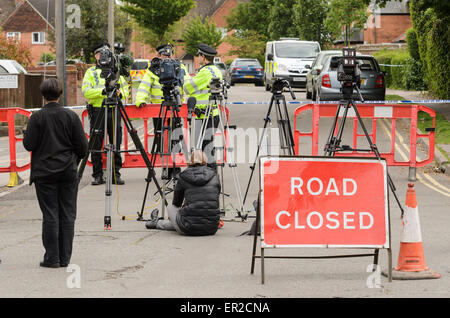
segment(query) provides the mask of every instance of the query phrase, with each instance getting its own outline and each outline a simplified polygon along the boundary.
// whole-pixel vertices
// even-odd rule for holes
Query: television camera
[[[359,90],[361,82],[361,72],[358,64],[356,60],[356,49],[352,48],[344,47],[342,51],[343,55],[338,62],[337,78],[341,83],[341,91],[343,95],[343,99],[351,99],[353,96],[353,92],[355,88],[362,101],[362,97]]]
[[[183,87],[185,74],[183,69],[179,60],[171,59],[163,59],[156,57],[151,60],[150,69],[155,75],[159,77],[159,83],[163,86],[162,88],[164,96],[164,100],[176,100],[178,105],[181,105],[181,101],[180,88]]]
[[[106,82],[105,87],[106,92],[110,93],[118,83],[120,76],[130,77],[130,73],[129,71],[131,66],[133,62],[133,58],[129,55],[122,53],[126,50],[122,43],[114,43],[115,54],[109,47],[105,45],[100,51],[100,55],[98,63],[101,69],[100,77],[104,78]]]

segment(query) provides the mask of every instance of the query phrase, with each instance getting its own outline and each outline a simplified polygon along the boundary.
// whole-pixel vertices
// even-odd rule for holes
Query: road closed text
[[[264,224],[264,242],[270,245],[300,245],[359,245],[384,244],[386,240],[386,196],[383,167],[379,162],[366,164],[350,162],[331,162],[325,161],[315,162],[293,161],[294,162],[280,160],[278,173],[264,175],[264,198],[263,202]]]
[[[365,211],[359,212],[353,212],[347,211],[343,212],[329,211],[322,213],[318,211],[304,212],[280,211],[276,214],[275,221],[277,226],[281,229],[287,229],[292,226],[296,229],[304,229],[307,227],[311,229],[319,229],[324,226],[330,229],[337,229],[341,227],[344,229],[354,229],[357,227],[360,229],[370,229],[373,225],[373,215],[369,212]],[[315,177],[309,179],[304,181],[301,177],[291,177],[290,188],[291,195],[298,195],[302,196],[307,195],[316,196],[321,195],[330,196],[328,195],[341,196],[354,196],[358,188],[357,183],[354,179],[346,178],[339,180],[332,178],[325,180]]]

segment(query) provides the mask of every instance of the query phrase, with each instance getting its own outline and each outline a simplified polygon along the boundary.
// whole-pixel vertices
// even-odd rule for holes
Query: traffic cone
[[[402,230],[399,255],[398,260],[398,265],[394,269],[392,273],[392,278],[401,280],[426,279],[431,279],[440,278],[440,274],[429,269],[426,265],[424,256],[422,239],[419,218],[416,194],[414,187],[414,183],[408,183],[408,188],[407,190],[404,215],[402,219]]]

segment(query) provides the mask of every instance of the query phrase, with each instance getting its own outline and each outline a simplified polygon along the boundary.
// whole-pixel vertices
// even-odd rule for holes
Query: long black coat
[[[181,207],[184,198],[184,204],[178,215],[177,223],[182,231],[187,235],[199,236],[202,235],[211,235],[215,234],[218,228],[220,218],[219,201],[219,197],[221,188],[218,176],[215,171],[207,166],[196,166],[194,167],[189,167],[179,174],[179,178],[174,192],[173,205]]]

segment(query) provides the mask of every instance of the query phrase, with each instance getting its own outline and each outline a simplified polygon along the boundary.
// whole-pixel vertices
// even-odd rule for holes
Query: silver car
[[[315,100],[314,92],[314,88],[317,78],[322,70],[324,61],[325,61],[327,56],[334,55],[338,55],[343,52],[340,50],[325,50],[318,53],[309,70],[306,76],[306,98]]]
[[[366,100],[384,100],[386,91],[385,82],[385,73],[381,71],[377,61],[372,55],[357,55],[356,59],[361,71],[361,82],[360,89],[362,97]],[[341,90],[340,92],[341,84],[337,78],[337,70],[339,60],[342,54],[338,55],[327,57],[321,72],[317,79],[314,87],[317,100],[322,101],[339,101],[342,97]],[[356,100],[361,100],[355,89],[352,97]]]

